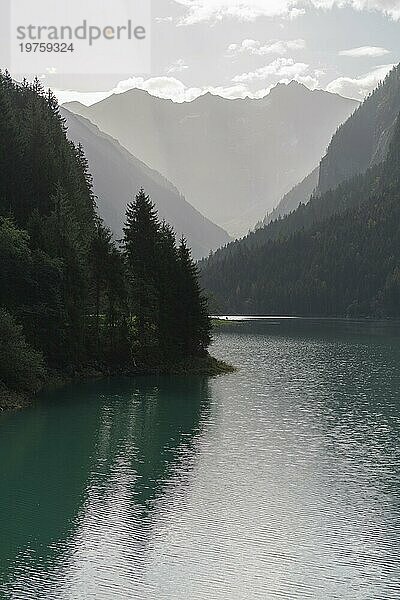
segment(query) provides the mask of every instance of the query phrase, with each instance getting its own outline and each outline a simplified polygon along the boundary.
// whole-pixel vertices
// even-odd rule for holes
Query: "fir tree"
[[[208,347],[211,341],[211,323],[208,313],[207,301],[202,292],[199,282],[199,276],[198,269],[191,257],[190,249],[187,247],[186,240],[182,238],[179,246],[178,253],[180,268],[180,278],[179,282],[180,292],[180,312],[182,341],[182,352],[188,356],[195,356],[205,354]]]
[[[131,318],[134,331],[135,346],[134,351],[138,360],[142,362],[154,359],[158,349],[159,301],[157,286],[157,255],[156,251],[159,232],[159,225],[156,212],[153,204],[142,188],[132,203],[128,204],[124,229],[123,248],[128,270],[130,289]]]
[[[178,254],[176,244],[175,234],[171,226],[164,221],[161,225],[158,236],[157,251],[158,256],[157,265],[157,286],[159,298],[159,346],[161,358],[165,362],[172,362],[180,357],[181,348],[180,341],[180,308],[181,304],[179,280],[180,274]]]

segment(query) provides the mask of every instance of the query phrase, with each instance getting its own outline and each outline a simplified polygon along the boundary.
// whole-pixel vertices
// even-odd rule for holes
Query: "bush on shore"
[[[41,354],[28,345],[23,334],[22,328],[8,312],[0,308],[0,392],[6,388],[18,394],[33,393],[39,390],[45,377],[45,370],[43,358]]]

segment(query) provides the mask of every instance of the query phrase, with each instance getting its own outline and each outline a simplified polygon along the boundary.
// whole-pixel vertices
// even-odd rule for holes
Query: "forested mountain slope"
[[[275,209],[265,217],[262,223],[262,227],[273,221],[291,213],[296,210],[301,203],[306,204],[315,191],[318,185],[319,177],[319,167],[317,167],[305,178],[283,197]]]
[[[314,182],[318,171],[314,171],[302,182],[291,191],[282,201],[288,204],[292,202],[298,206],[297,210],[293,206],[293,210],[283,217],[279,216],[273,221],[269,221],[265,226],[256,229],[243,238],[235,241],[216,252],[212,260],[223,260],[228,256],[245,249],[260,246],[271,240],[283,239],[302,229],[309,229],[317,223],[334,215],[345,211],[352,207],[357,198],[357,194],[353,194],[353,186],[342,185],[347,181],[337,183],[341,188],[339,192],[334,194],[336,186],[322,194],[317,188],[310,198],[308,193]],[[381,103],[373,103],[368,99],[364,102],[369,105],[368,112],[372,120],[390,122],[393,116],[391,102],[387,103],[389,114],[384,116]],[[392,98],[392,90],[398,79],[398,69],[396,68],[388,76],[378,89],[381,98]],[[360,183],[363,187],[365,193],[369,193],[369,179],[360,177],[360,172],[352,177],[359,178]],[[300,205],[297,205],[303,192],[307,192],[306,196]],[[358,109],[357,114],[362,114],[364,104]],[[395,129],[396,117],[391,126],[391,132]],[[377,114],[372,113],[372,106],[375,106]],[[381,161],[375,163],[370,167],[378,166]],[[349,138],[349,144],[353,146],[353,141]],[[397,96],[400,100],[400,88]],[[346,130],[347,123],[341,129]],[[348,122],[352,121],[354,117],[350,117]],[[357,147],[353,150],[356,154]]]
[[[369,167],[382,161],[387,153],[397,117],[400,111],[400,66],[396,66],[386,78],[341,127],[333,137],[326,154],[320,165],[319,182],[318,189],[320,193],[333,189],[342,182],[356,174],[364,173]]]
[[[185,235],[196,259],[209,255],[210,250],[214,250],[230,241],[228,234],[222,229],[207,219],[189,204],[175,187],[166,179],[133,156],[115,140],[101,131],[87,119],[61,108],[60,112],[67,124],[67,135],[73,142],[82,144],[93,179],[93,191],[97,198],[98,209],[105,222],[115,234],[116,240],[121,238],[126,205],[142,186],[150,196],[157,207],[160,218],[164,219],[173,226],[178,237]]]
[[[244,243],[202,263],[202,283],[214,298],[221,311],[227,313],[323,316],[363,316],[400,317],[400,127],[398,123],[385,162],[368,170],[365,175],[358,176],[311,202],[311,206],[303,207],[294,213],[293,218],[297,219],[297,231],[269,241],[257,247],[248,247]],[[341,212],[327,211],[325,218],[301,228],[302,215],[310,217],[310,210],[319,211],[326,205],[343,207]],[[289,217],[281,223],[291,222]]]
[[[386,156],[395,125],[397,115],[400,111],[400,80],[399,67],[395,67],[378,87],[335,133],[328,148],[326,153],[321,160],[319,167],[284,196],[275,209],[263,219],[262,224],[265,225],[274,220],[291,212],[297,208],[300,202],[306,204],[314,191],[318,194],[323,193],[338,186],[344,181],[355,175],[363,173],[370,167],[383,161]]]
[[[313,170],[324,153],[334,131],[358,107],[358,102],[319,90],[312,91],[300,84],[293,82],[288,85],[278,84],[265,98],[228,100],[208,93],[191,102],[177,103],[152,96],[146,92],[136,89],[112,96],[90,107],[83,107],[77,103],[64,105],[71,110],[83,114],[104,131],[114,137],[135,156],[173,182],[195,208],[233,235],[244,235],[268,211],[274,208],[282,196]]]

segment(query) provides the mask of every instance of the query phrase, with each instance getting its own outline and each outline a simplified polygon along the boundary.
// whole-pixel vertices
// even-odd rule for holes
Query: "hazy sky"
[[[375,87],[393,65],[400,61],[400,0],[153,0],[152,59],[152,70],[150,74],[127,73],[125,77],[64,77],[44,76],[44,83],[56,89],[61,101],[76,99],[88,104],[100,99],[111,93],[137,87],[147,89],[153,94],[179,101],[192,99],[207,89],[227,97],[264,96],[275,83],[295,79],[311,88],[321,88],[356,98],[362,98]]]

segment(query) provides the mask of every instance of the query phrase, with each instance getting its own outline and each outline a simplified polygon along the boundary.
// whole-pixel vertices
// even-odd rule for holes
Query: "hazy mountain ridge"
[[[277,204],[280,198],[313,170],[325,151],[333,132],[357,108],[358,102],[319,90],[311,91],[303,85],[293,82],[289,85],[279,84],[267,96],[259,100],[247,99],[228,100],[208,93],[189,103],[177,103],[152,96],[146,92],[136,89],[110,97],[88,108],[75,103],[65,105],[73,111],[83,114],[104,131],[113,136],[135,156],[165,176],[180,189],[190,203],[212,220],[237,235],[244,233]]]
[[[334,189],[343,182],[355,175],[366,172],[369,167],[380,163],[385,159],[395,127],[397,115],[400,110],[400,80],[399,69],[395,68],[388,76],[384,86],[380,85],[349,118],[339,128],[333,136],[326,153],[322,158],[317,172],[312,173],[284,196],[275,209],[263,219],[262,224],[266,225],[275,219],[288,214],[297,208],[300,202],[307,203],[313,192],[323,193],[330,189]],[[316,175],[317,179],[314,185]]]
[[[277,220],[220,250],[201,264],[204,285],[218,299],[223,311],[268,313],[337,315],[354,314],[383,316],[397,314],[400,308],[400,243],[399,236],[400,182],[398,174],[400,166],[400,126],[398,116],[390,126],[395,135],[386,135],[386,160],[371,165],[365,174],[357,174],[324,193],[314,194],[307,205],[301,204],[298,209],[282,219]],[[382,122],[390,122],[393,112],[392,104],[387,104],[388,114],[383,113],[381,103],[375,104],[377,114],[371,113],[371,100],[367,99],[367,112],[375,123],[380,116]],[[382,99],[392,94],[393,72],[377,92]],[[353,148],[358,143],[348,135]]]
[[[342,203],[341,210],[305,229],[300,228],[291,236],[267,241],[264,245],[250,247],[244,244],[202,264],[202,281],[222,314],[252,314],[309,316],[400,317],[400,167],[400,120],[385,162],[370,168],[366,174],[356,176],[311,202],[335,205]]]
[[[281,218],[297,209],[300,203],[307,203],[312,195],[315,191],[318,185],[319,177],[319,167],[316,167],[312,172],[283,197],[275,209],[266,216],[260,225],[259,228],[277,219]]]
[[[68,127],[67,135],[73,141],[82,143],[94,181],[94,190],[98,200],[99,212],[117,238],[121,238],[126,205],[141,186],[149,193],[155,203],[161,217],[173,225],[178,236],[182,234],[186,236],[196,258],[208,255],[209,251],[227,243],[230,238],[224,230],[210,221],[188,203],[172,183],[129,153],[119,142],[103,132],[86,118],[70,113],[66,108],[61,108],[61,113]]]

